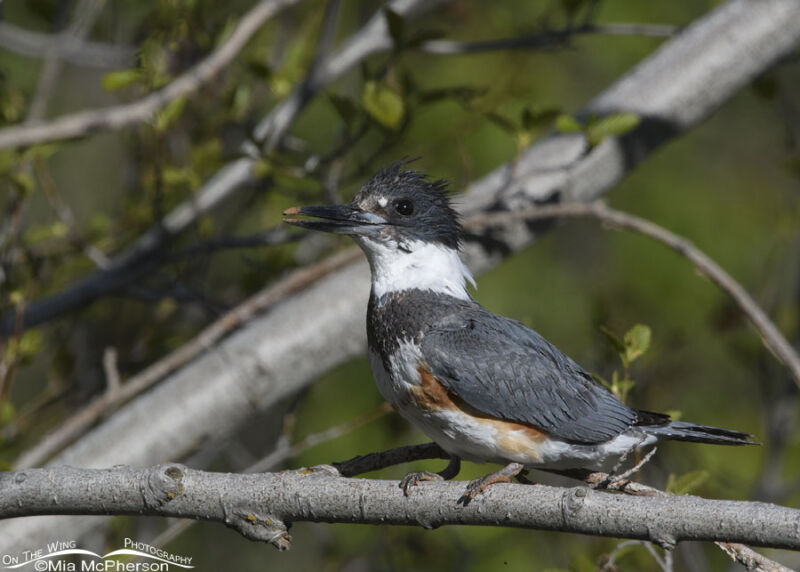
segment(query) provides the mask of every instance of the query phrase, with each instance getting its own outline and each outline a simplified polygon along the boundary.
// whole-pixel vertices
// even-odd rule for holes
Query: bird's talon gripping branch
[[[472,480],[467,486],[464,493],[458,501],[466,505],[484,491],[490,486],[497,483],[511,483],[512,477],[518,477],[524,468],[522,464],[514,462],[509,464],[497,471],[483,477]]]
[[[446,480],[440,474],[427,471],[418,471],[409,473],[403,477],[398,486],[402,489],[405,496],[409,496],[411,487],[417,486],[420,482],[427,481],[441,481]]]
[[[438,481],[449,480],[455,477],[460,471],[461,463],[459,457],[452,456],[447,466],[440,472],[436,473],[425,471],[412,472],[406,475],[401,481],[399,486],[407,497],[409,495],[411,487],[416,486],[419,482],[426,481]]]

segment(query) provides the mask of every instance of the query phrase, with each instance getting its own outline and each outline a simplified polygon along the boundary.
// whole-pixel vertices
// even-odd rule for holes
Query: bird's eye
[[[394,206],[397,213],[404,216],[410,216],[414,211],[414,206],[411,200],[407,199],[401,199],[396,201]]]

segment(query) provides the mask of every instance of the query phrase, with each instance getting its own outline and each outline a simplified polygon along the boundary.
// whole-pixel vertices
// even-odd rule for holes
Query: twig
[[[583,217],[594,218],[616,227],[634,231],[653,239],[669,247],[690,261],[698,272],[710,280],[733,299],[755,327],[767,348],[786,366],[798,386],[800,386],[800,357],[791,345],[746,290],[715,262],[686,239],[667,230],[650,221],[610,208],[599,202],[592,203],[567,203],[529,208],[514,212],[491,213],[478,215],[466,221],[466,228],[475,231],[494,226],[501,226],[531,219],[567,217]]]
[[[388,403],[384,402],[379,407],[356,418],[341,424],[307,436],[293,444],[286,443],[280,445],[268,455],[245,469],[244,473],[257,473],[272,470],[291,457],[295,457],[310,448],[326,442],[334,440],[382,417],[392,410]]]
[[[318,63],[298,87],[262,121],[254,128],[254,139],[262,144],[262,151],[268,152],[276,148],[296,116],[315,92],[339,77],[370,55],[390,50],[393,46],[393,41],[389,34],[384,11],[380,9],[371,19],[334,54]],[[430,10],[447,0],[395,0],[388,3],[386,7],[402,17],[408,17],[421,12]]]
[[[714,542],[719,547],[735,561],[744,566],[748,571],[761,572],[794,572],[794,570],[770,559],[753,550],[745,545],[737,543]]]
[[[118,391],[104,393],[59,425],[58,429],[41,440],[36,446],[20,455],[14,465],[20,469],[40,465],[50,456],[76,438],[99,419],[124,402],[139,394],[176,369],[198,356],[227,334],[289,294],[299,291],[310,283],[333,272],[357,258],[361,254],[357,248],[351,248],[310,266],[295,271],[285,278],[266,288],[222,317],[206,328],[197,336],[120,386]]]
[[[352,477],[391,466],[417,460],[430,459],[450,459],[450,455],[434,442],[423,444],[399,447],[385,451],[358,456],[346,461],[338,462],[331,464],[343,477]]]
[[[73,65],[105,69],[123,68],[131,65],[135,59],[136,49],[132,47],[95,42],[71,38],[60,43],[60,54],[63,59]],[[44,57],[51,51],[52,45],[60,40],[60,36],[45,34],[24,29],[4,21],[0,21],[0,47],[25,56],[34,57]]]
[[[63,47],[74,41],[82,42],[91,30],[104,5],[104,0],[82,0],[75,6],[72,17],[72,21],[68,28],[58,35],[50,46],[40,73],[36,90],[29,105],[25,123],[34,123],[44,118],[49,100],[52,94],[63,67]]]
[[[276,448],[268,455],[244,469],[243,473],[258,473],[273,470],[278,467],[286,460],[300,454],[309,448],[331,441],[349,433],[360,427],[376,420],[390,412],[392,408],[385,402],[377,408],[352,420],[316,433],[309,435],[293,444],[289,442],[288,438],[280,437]],[[180,520],[173,523],[150,542],[156,546],[162,546],[171,541],[187,530],[198,521],[194,520]]]
[[[679,31],[679,27],[666,25],[626,23],[611,23],[596,25],[588,25],[560,30],[551,30],[535,34],[494,40],[471,42],[462,42],[443,40],[431,40],[421,43],[417,49],[425,53],[440,55],[462,55],[504,50],[556,48],[566,45],[573,36],[586,35],[615,35],[669,38]]]
[[[132,245],[109,261],[108,269],[90,275],[61,291],[26,305],[24,320],[20,322],[20,331],[59,317],[119,288],[121,284],[130,283],[132,275],[138,276],[147,271],[158,258],[165,242],[190,226],[201,216],[231,197],[246,183],[254,180],[253,167],[255,160],[252,156],[244,156],[225,165],[195,193],[193,197],[174,208],[159,224],[145,233]],[[388,34],[384,13],[380,10],[336,52],[318,66],[313,82],[305,82],[305,90],[297,90],[273,109],[254,131],[254,139],[260,141],[267,138],[266,149],[274,148],[286,134],[293,121],[314,93],[352,68],[369,56],[392,48],[392,41]],[[408,17],[434,8],[445,0],[394,0],[387,6],[399,15]],[[0,316],[0,338],[15,332],[17,313],[7,312]],[[250,144],[243,151],[259,154]],[[0,128],[0,142],[4,132]]]
[[[174,261],[178,259],[204,254],[223,249],[233,249],[250,248],[262,246],[274,246],[294,242],[301,239],[304,235],[302,233],[290,232],[283,226],[252,234],[239,236],[225,236],[213,237],[190,245],[184,248],[171,253],[164,259],[164,263]]]
[[[601,557],[601,570],[607,572],[616,572],[617,569],[615,565],[616,559],[620,551],[631,546],[641,546],[643,541],[633,540],[629,540],[618,543],[610,553],[606,554]]]
[[[79,112],[42,123],[9,127],[0,130],[0,149],[38,144],[73,138],[100,131],[119,128],[149,120],[159,111],[172,101],[195,91],[223,71],[263,24],[278,12],[298,2],[300,0],[263,0],[241,18],[229,38],[204,59],[164,87],[134,102],[104,109]]]
[[[641,460],[632,467],[620,474],[612,474],[610,480],[610,485],[625,480],[632,475],[640,470],[654,455],[657,451],[657,447],[653,447]]]
[[[117,365],[117,350],[113,347],[106,347],[103,354],[103,367],[106,378],[106,393],[112,395],[120,390],[121,384],[119,371]]]

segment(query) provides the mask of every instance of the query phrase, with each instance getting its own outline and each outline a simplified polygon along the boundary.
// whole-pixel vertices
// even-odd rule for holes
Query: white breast
[[[467,282],[475,286],[474,280],[469,270],[462,262],[456,250],[440,244],[417,241],[405,241],[401,247],[392,242],[383,242],[367,237],[357,237],[359,242],[367,255],[371,268],[373,294],[378,297],[390,292],[414,289],[428,290],[449,295],[461,299],[470,299],[466,286]]]

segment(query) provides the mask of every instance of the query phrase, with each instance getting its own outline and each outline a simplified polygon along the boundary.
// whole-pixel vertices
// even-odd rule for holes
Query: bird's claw
[[[498,483],[511,483],[512,477],[518,476],[523,470],[523,466],[518,463],[510,463],[510,464],[495,472],[480,478],[470,481],[466,488],[464,493],[458,502],[466,506],[487,488],[492,485]]]
[[[417,486],[420,482],[427,481],[443,481],[444,477],[436,473],[425,471],[419,471],[415,472],[412,472],[406,475],[400,482],[399,487],[402,489],[405,496],[409,496],[411,487]]]

